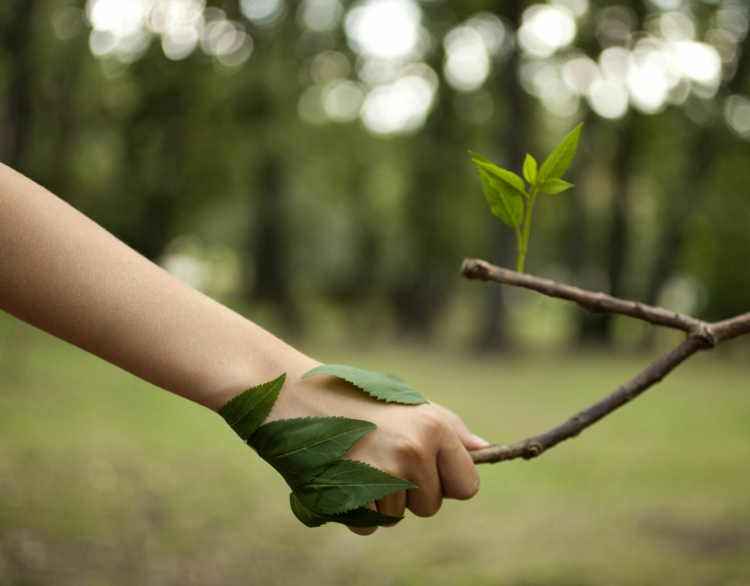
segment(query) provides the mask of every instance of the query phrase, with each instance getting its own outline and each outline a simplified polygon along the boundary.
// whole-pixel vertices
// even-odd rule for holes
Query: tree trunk
[[[14,0],[10,9],[10,16],[2,32],[2,44],[9,57],[6,62],[9,66],[8,85],[2,137],[2,159],[9,166],[21,172],[25,172],[24,156],[32,125],[31,88],[31,79],[33,68],[30,55],[33,13],[36,0]]]
[[[526,137],[528,133],[527,124],[528,117],[527,106],[528,100],[518,79],[520,58],[517,53],[506,66],[504,73],[498,77],[498,89],[504,90],[504,95],[508,108],[508,120],[504,121],[503,132],[498,136],[499,148],[506,156],[507,166],[516,173],[521,171],[527,150]],[[501,287],[488,287],[485,291],[485,309],[477,337],[479,349],[491,349],[502,350],[508,348],[508,325],[509,317],[503,302],[503,291]],[[513,230],[498,221],[494,223],[489,260],[495,264],[514,268],[517,251],[516,237]],[[517,26],[520,21],[523,10],[522,2],[516,2],[510,8],[507,17]]]

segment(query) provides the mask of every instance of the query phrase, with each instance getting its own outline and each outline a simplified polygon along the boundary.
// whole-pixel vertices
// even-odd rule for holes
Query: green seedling
[[[582,124],[578,124],[559,144],[539,168],[536,160],[528,153],[523,166],[523,178],[511,171],[498,167],[487,159],[470,150],[470,154],[478,170],[484,193],[493,213],[507,225],[515,230],[518,244],[518,254],[517,271],[523,274],[526,255],[528,248],[531,218],[538,193],[558,194],[575,186],[561,179],[571,164],[577,150]]]

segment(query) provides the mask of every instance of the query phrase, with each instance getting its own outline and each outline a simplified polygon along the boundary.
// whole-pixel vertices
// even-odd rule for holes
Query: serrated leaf
[[[397,517],[388,515],[366,508],[359,508],[336,515],[328,515],[315,513],[303,505],[292,492],[290,495],[290,505],[293,512],[298,519],[304,524],[309,527],[317,527],[329,522],[339,523],[352,527],[375,527],[399,522],[404,517]]]
[[[274,421],[261,426],[248,442],[260,456],[272,465],[284,478],[291,487],[297,486],[310,481],[327,467],[339,460],[358,439],[377,428],[375,424],[369,422],[341,417],[330,417],[312,418],[308,417]]]
[[[524,162],[523,169],[523,173],[525,178],[528,183],[532,185],[536,182],[538,173],[537,162],[530,154],[527,154]]]
[[[336,514],[355,509],[383,498],[388,495],[401,490],[416,488],[414,484],[389,474],[362,462],[347,460],[341,460],[335,464],[327,468],[313,480],[305,484],[293,488],[293,492],[303,505],[315,513],[324,514]]]
[[[557,194],[565,191],[575,186],[574,185],[561,179],[553,178],[552,179],[548,179],[542,184],[538,187],[539,191],[549,194]]]
[[[274,404],[285,381],[286,372],[276,379],[249,389],[238,395],[223,405],[218,412],[236,433],[244,440],[250,438],[268,416]]]
[[[561,178],[567,170],[572,162],[576,152],[582,127],[582,123],[574,128],[560,143],[549,157],[545,161],[541,167],[538,174],[538,183],[542,184],[551,178]]]
[[[403,404],[421,404],[427,402],[418,392],[397,376],[391,374],[367,371],[349,366],[332,364],[317,367],[302,375],[302,379],[317,375],[329,375],[341,378],[353,384],[375,398],[389,403],[393,402]]]
[[[292,492],[290,495],[290,506],[297,519],[305,525],[311,528],[318,527],[328,522],[328,520],[322,515],[313,512],[302,504],[296,496]]]
[[[473,160],[477,168],[484,193],[494,215],[501,219],[505,224],[515,229],[519,228],[523,220],[524,207],[523,196],[523,187],[520,191],[514,178],[510,182],[500,178],[497,173],[491,173],[488,168],[499,169],[483,157],[470,151]],[[523,185],[522,180],[515,176]]]

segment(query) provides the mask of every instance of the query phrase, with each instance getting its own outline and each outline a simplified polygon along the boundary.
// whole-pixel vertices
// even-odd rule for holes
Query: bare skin
[[[320,363],[294,349],[265,330],[166,273],[48,191],[0,163],[0,309],[85,350],[157,386],[216,411],[226,401],[246,389],[287,373],[287,382],[268,420],[305,416],[344,416],[373,422],[379,427],[356,443],[346,457],[366,462],[415,483],[419,488],[394,494],[368,506],[401,517],[406,507],[418,516],[434,516],[444,498],[469,499],[479,490],[479,476],[467,450],[484,448],[489,444],[472,434],[454,413],[433,403],[416,406],[387,405],[376,401],[336,378],[321,376],[300,380],[301,375]],[[358,534],[371,534],[375,529],[351,529]]]

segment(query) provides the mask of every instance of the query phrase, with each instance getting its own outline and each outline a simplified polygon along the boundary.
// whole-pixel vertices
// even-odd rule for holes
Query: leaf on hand
[[[328,515],[315,513],[303,505],[292,492],[290,495],[290,505],[292,510],[295,515],[302,523],[308,527],[317,527],[329,522],[339,523],[352,527],[375,527],[399,522],[404,517],[398,517],[392,516],[365,508],[356,509],[336,515]]]
[[[261,425],[268,416],[277,398],[286,378],[286,372],[279,377],[273,380],[251,388],[238,395],[223,405],[218,412],[236,433],[244,440],[249,439]]]
[[[336,514],[355,509],[383,498],[388,495],[401,490],[416,488],[414,484],[389,474],[362,462],[347,460],[341,460],[335,464],[327,468],[313,480],[301,486],[292,487],[293,493],[305,507],[316,513],[323,514]]]
[[[343,379],[355,385],[376,399],[388,402],[413,405],[427,402],[418,392],[397,376],[390,374],[367,371],[349,366],[332,364],[317,367],[302,375],[302,379],[317,375],[332,375]]]
[[[558,179],[562,177],[572,162],[576,152],[582,127],[582,123],[574,128],[561,142],[544,162],[538,174],[538,183],[543,185],[549,178]]]
[[[528,183],[532,185],[536,182],[537,178],[538,171],[537,162],[530,154],[527,154],[524,162],[523,169],[523,173],[525,178]]]
[[[565,191],[575,186],[574,185],[561,179],[553,178],[547,180],[538,187],[539,191],[549,194],[557,194]]]
[[[494,215],[501,219],[505,224],[515,229],[519,228],[523,222],[525,187],[522,179],[512,172],[501,169],[479,155],[470,151],[473,160],[478,170],[484,193]]]
[[[377,428],[373,423],[341,417],[329,417],[311,418],[307,417],[274,421],[261,426],[248,442],[262,458],[271,464],[284,478],[291,487],[298,486],[312,480],[326,468],[340,459],[358,439]]]

